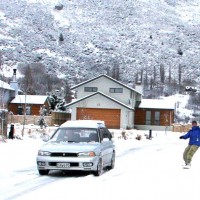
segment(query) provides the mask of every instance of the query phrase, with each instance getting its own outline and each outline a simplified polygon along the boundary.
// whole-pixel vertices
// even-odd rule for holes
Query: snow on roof
[[[12,89],[11,86],[9,84],[1,80],[0,81],[0,88],[6,89],[9,90],[13,90],[14,91],[13,87]]]
[[[46,94],[45,96],[43,95],[18,95],[10,102],[13,103],[20,103],[25,104],[23,103],[32,104],[44,104],[47,98]]]
[[[157,99],[142,99],[142,100],[139,106],[137,107],[140,108],[144,108],[159,109],[175,109],[175,101],[171,100]]]
[[[105,122],[100,120],[76,120],[72,121],[68,121],[62,124],[61,127],[81,127],[94,128],[101,127],[105,127]]]

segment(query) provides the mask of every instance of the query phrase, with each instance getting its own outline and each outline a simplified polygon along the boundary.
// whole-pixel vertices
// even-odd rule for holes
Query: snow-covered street
[[[115,137],[117,155],[116,160],[116,165],[114,169],[110,171],[106,171],[100,177],[96,177],[90,174],[82,173],[72,173],[52,172],[47,176],[40,176],[37,170],[35,161],[38,147],[44,142],[39,138],[30,138],[24,136],[23,140],[7,140],[7,143],[0,143],[1,158],[0,173],[0,199],[17,199],[21,200],[34,199],[68,199],[76,200],[105,199],[125,199],[148,200],[146,199],[159,200],[179,199],[184,200],[195,200],[199,199],[199,180],[198,176],[200,165],[200,150],[194,156],[191,169],[182,169],[183,160],[182,159],[182,153],[188,142],[179,139],[180,133],[167,132],[167,135],[163,132],[153,132],[153,139],[149,140],[143,137],[142,140],[136,140],[133,135],[130,139],[126,140]]]

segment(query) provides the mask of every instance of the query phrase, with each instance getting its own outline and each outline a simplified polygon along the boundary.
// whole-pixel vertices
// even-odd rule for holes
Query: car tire
[[[38,170],[39,174],[42,175],[48,175],[49,171],[50,170]]]
[[[97,166],[97,170],[95,171],[94,172],[95,177],[96,176],[100,176],[102,174],[103,170],[103,163],[101,158],[100,158]]]
[[[112,169],[114,169],[115,165],[115,152],[113,152],[111,160],[111,163],[109,167],[110,171]]]

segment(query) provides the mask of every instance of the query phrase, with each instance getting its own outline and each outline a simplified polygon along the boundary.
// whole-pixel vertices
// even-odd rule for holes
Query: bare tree
[[[170,85],[172,80],[171,73],[171,66],[169,66],[169,80],[168,81]]]
[[[46,78],[47,84],[47,92],[48,92],[52,91],[53,87],[52,86],[51,77],[48,73]]]
[[[178,81],[179,87],[181,85],[182,75],[182,66],[183,65],[179,64],[178,69]]]
[[[155,84],[157,80],[157,77],[156,66],[154,65],[153,74],[153,78]]]
[[[71,102],[72,98],[72,93],[70,89],[70,86],[66,80],[65,82],[65,99],[66,103],[67,103]]]
[[[135,74],[135,83],[137,83],[139,78],[139,74],[138,69]]]
[[[145,72],[145,75],[143,83],[144,83],[144,89],[148,89],[149,83],[147,82],[149,82],[148,78],[148,74],[146,70]]]
[[[113,67],[112,78],[115,78],[113,79],[119,80],[120,78],[119,65],[115,62]]]
[[[21,65],[18,67],[19,71],[25,76],[23,78],[19,79],[19,83],[20,81],[21,83],[22,90],[27,91],[31,94],[46,94],[46,92],[50,92],[62,86],[62,79],[60,79],[54,75],[53,74],[51,75],[47,73],[44,65],[40,63],[30,63],[32,64]]]
[[[26,94],[30,94],[34,95],[35,93],[34,86],[33,88],[34,82],[33,77],[32,70],[30,66],[31,65],[27,65],[26,69],[25,67],[25,72],[24,76],[25,74],[24,81],[24,87]]]
[[[150,83],[150,89],[152,90],[154,87],[154,80],[151,76]]]
[[[2,52],[0,52],[0,70],[2,70],[2,62],[3,64],[2,57]]]
[[[140,82],[142,83],[143,82],[143,78],[144,70],[143,68],[141,69]]]
[[[165,82],[165,74],[164,65],[162,64],[160,64],[160,82],[163,83]]]

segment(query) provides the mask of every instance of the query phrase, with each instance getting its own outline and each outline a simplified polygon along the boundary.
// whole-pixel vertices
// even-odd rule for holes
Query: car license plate
[[[57,167],[62,168],[69,168],[70,167],[70,163],[57,163]]]

